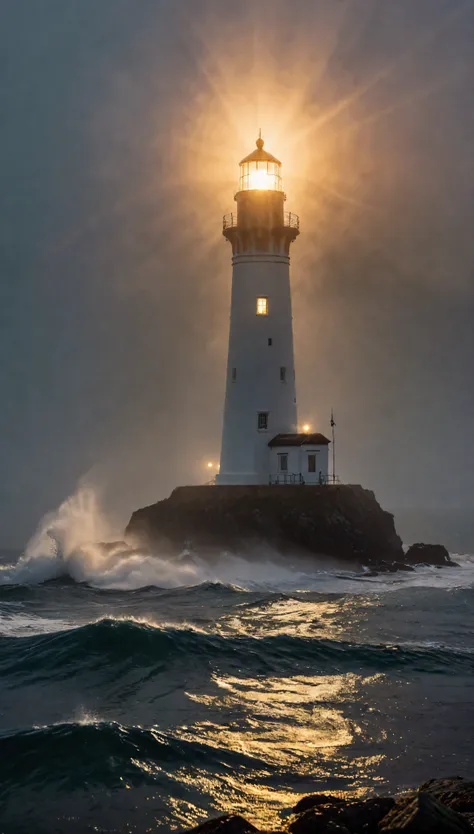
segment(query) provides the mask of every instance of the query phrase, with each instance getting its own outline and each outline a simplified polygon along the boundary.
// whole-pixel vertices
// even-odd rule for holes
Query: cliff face
[[[359,486],[307,486],[203,486],[181,487],[174,490],[169,498],[134,512],[125,532],[126,538],[136,544],[179,554],[187,546],[201,553],[214,550],[225,550],[240,553],[265,546],[282,553],[323,555],[354,563],[377,563],[382,560],[403,562],[402,541],[395,531],[393,516],[381,508],[372,492]]]

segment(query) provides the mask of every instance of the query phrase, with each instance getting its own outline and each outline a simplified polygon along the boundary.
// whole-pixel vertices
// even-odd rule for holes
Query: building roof
[[[320,433],[297,433],[293,434],[278,434],[267,444],[271,447],[294,446],[301,446],[308,445],[315,446],[328,445],[331,441]]]
[[[254,161],[263,161],[272,162],[281,165],[281,162],[274,156],[263,149],[264,143],[263,139],[260,138],[256,140],[257,149],[241,160],[240,165],[247,162]]]

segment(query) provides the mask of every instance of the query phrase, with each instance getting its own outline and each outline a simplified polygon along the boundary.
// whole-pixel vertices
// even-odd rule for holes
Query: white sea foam
[[[219,582],[249,590],[292,592],[301,591],[360,594],[381,593],[411,587],[458,588],[474,586],[474,556],[456,556],[462,568],[419,568],[414,572],[401,572],[368,577],[328,564],[325,570],[308,569],[307,562],[289,560],[287,564],[270,556],[251,559],[225,554],[211,564],[194,554],[184,553],[177,559],[166,554],[152,554],[117,540],[117,536],[101,509],[95,491],[89,488],[81,488],[55,511],[46,515],[17,563],[0,571],[0,584],[37,584],[60,577],[70,577],[76,582],[106,589],[132,590],[151,585],[166,588],[198,585],[205,582]]]
[[[75,622],[64,619],[56,619],[42,617],[38,615],[17,613],[13,611],[12,613],[0,614],[0,635],[10,637],[28,637],[40,634],[56,633],[60,631],[68,630]]]

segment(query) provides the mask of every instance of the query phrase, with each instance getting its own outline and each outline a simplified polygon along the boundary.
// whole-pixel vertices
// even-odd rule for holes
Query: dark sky
[[[283,160],[288,207],[300,213],[302,231],[292,258],[298,395],[301,418],[327,432],[331,405],[337,416],[339,471],[342,479],[372,487],[385,506],[472,506],[474,495],[474,2],[454,0],[274,0],[268,3],[182,0],[4,0],[0,5],[0,397],[0,544],[23,545],[44,513],[56,506],[84,480],[98,489],[108,510],[121,522],[137,507],[166,495],[175,484],[206,480],[205,461],[219,458],[231,273],[230,250],[220,235],[222,214],[232,209],[238,161],[251,150],[260,126],[270,151]]]

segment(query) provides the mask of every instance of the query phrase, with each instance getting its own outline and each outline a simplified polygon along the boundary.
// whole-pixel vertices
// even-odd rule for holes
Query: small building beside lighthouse
[[[285,196],[282,185],[281,162],[265,150],[263,140],[259,137],[256,149],[240,162],[239,188],[235,196],[236,211],[224,217],[223,234],[232,247],[232,286],[228,359],[220,470],[215,480],[218,485],[242,485],[300,483],[326,483],[328,479],[328,439],[322,435],[298,432],[290,279],[290,247],[299,234],[299,217],[284,210]]]

